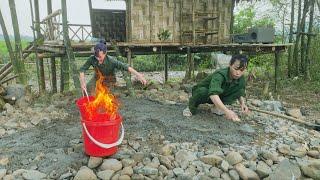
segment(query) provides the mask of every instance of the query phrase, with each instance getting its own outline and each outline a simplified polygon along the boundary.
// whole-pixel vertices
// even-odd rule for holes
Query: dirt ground
[[[189,118],[182,117],[182,111],[186,105],[184,104],[177,104],[173,105],[160,103],[143,98],[137,98],[121,97],[122,104],[121,111],[123,118],[125,130],[125,139],[144,139],[149,146],[156,149],[157,141],[149,137],[156,136],[164,136],[164,139],[173,142],[196,142],[205,146],[210,145],[238,144],[240,145],[253,143],[258,131],[248,133],[240,128],[238,123],[227,121],[221,117],[214,115],[209,112],[199,114]],[[66,118],[53,121],[48,123],[44,122],[34,128],[25,129],[11,135],[6,135],[0,139],[0,148],[1,156],[10,157],[10,161],[7,166],[7,170],[26,169],[36,168],[40,171],[48,174],[51,173],[62,174],[68,169],[78,169],[87,163],[87,157],[83,152],[82,146],[80,118],[77,108],[74,103],[65,107],[70,115]]]
[[[123,117],[125,132],[125,140],[139,140],[141,146],[147,145],[156,152],[158,150],[159,136],[163,139],[174,143],[193,142],[200,144],[202,148],[218,145],[222,147],[248,146],[263,142],[265,138],[270,138],[273,133],[267,134],[262,130],[267,126],[259,123],[254,119],[243,118],[241,123],[227,121],[223,117],[212,114],[208,109],[202,108],[198,114],[187,118],[182,115],[182,111],[188,105],[185,103],[178,103],[162,102],[149,99],[145,97],[136,98],[128,97],[122,93],[120,96],[121,105],[120,112]],[[62,108],[67,111],[68,117],[47,122],[42,120],[36,127],[19,130],[12,134],[7,134],[0,138],[0,158],[5,157],[9,157],[9,163],[4,166],[0,164],[0,168],[5,168],[10,171],[14,171],[18,169],[36,169],[53,177],[58,177],[67,171],[72,173],[77,170],[82,166],[87,164],[89,157],[84,154],[81,132],[80,116],[77,108],[74,102],[77,97],[66,97],[67,103]],[[255,91],[250,89],[249,92]],[[309,113],[314,115],[314,112]]]

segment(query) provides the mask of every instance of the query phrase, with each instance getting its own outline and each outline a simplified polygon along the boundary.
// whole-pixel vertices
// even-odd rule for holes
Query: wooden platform
[[[287,48],[293,44],[228,44],[212,45],[208,44],[204,45],[198,45],[186,44],[182,45],[178,43],[159,43],[155,44],[145,43],[141,44],[133,43],[118,43],[115,45],[119,48],[121,55],[126,56],[127,51],[131,51],[131,53],[137,55],[160,54],[186,54],[189,48],[191,53],[208,52],[215,52],[219,51],[227,53],[236,53],[243,52],[247,54],[268,53],[272,53],[276,51],[283,51],[287,49]],[[60,42],[45,42],[40,46],[38,48],[41,53],[45,53],[47,57],[48,56],[63,56],[65,53],[65,48],[62,41]],[[96,43],[90,42],[72,42],[71,45],[76,56],[84,57],[89,56],[93,53],[93,48]],[[113,54],[114,52],[111,45],[107,43],[109,54]]]

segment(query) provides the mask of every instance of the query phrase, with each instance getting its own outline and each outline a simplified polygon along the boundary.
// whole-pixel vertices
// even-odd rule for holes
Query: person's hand
[[[250,112],[248,107],[246,106],[248,105],[243,104],[242,103],[241,108],[242,113],[246,114],[246,115],[250,113],[248,112]]]
[[[240,119],[236,113],[231,110],[227,110],[225,113],[225,115],[226,119],[227,119],[238,122],[240,121]]]
[[[145,79],[143,74],[140,74],[137,76],[138,80],[142,83],[140,84],[146,85],[147,83],[146,79]]]

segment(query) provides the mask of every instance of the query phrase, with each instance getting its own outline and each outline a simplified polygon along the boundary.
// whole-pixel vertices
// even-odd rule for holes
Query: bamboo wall
[[[92,17],[92,26],[94,37],[104,37],[107,41],[112,40],[116,40],[121,42],[144,43],[159,43],[158,35],[161,30],[168,30],[171,34],[171,38],[165,41],[168,43],[193,44],[220,44],[229,42],[229,33],[231,17],[232,0],[126,0],[126,5],[127,9],[124,16],[121,11],[117,12],[113,10],[100,10],[94,9]]]
[[[155,43],[160,42],[157,35],[162,29],[169,30],[172,35],[171,38],[166,42],[179,43],[193,43],[193,31],[195,34],[195,44],[216,44],[229,42],[229,32],[231,17],[231,0],[127,0],[127,17],[129,17],[127,24],[128,41],[136,43]],[[193,30],[193,21],[194,22],[194,32]],[[215,20],[214,17],[218,17]]]

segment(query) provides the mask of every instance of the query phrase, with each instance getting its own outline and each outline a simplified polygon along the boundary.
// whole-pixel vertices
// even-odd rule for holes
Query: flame
[[[89,113],[90,119],[94,119],[93,117],[98,114],[102,114],[106,113],[108,115],[113,119],[118,113],[119,103],[115,96],[112,94],[108,88],[105,83],[106,78],[102,75],[100,71],[96,71],[97,76],[98,80],[96,82],[96,95],[94,100],[85,104],[87,112]]]

